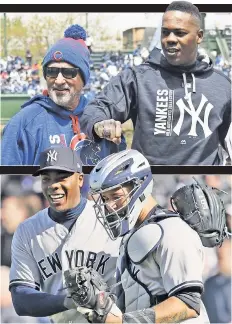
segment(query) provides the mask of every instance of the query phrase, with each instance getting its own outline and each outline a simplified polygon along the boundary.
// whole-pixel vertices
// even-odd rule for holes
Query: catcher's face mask
[[[98,191],[99,195],[91,194],[93,199],[95,202],[94,208],[95,208],[96,217],[104,227],[111,239],[114,240],[128,232],[130,229],[129,223],[130,221],[130,215],[134,205],[134,196],[136,192],[140,186],[140,184],[126,184],[118,185],[109,189]]]

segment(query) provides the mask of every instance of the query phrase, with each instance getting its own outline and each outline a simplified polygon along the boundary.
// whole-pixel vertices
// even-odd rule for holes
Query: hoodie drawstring
[[[188,92],[187,85],[187,81],[186,74],[184,73],[182,73],[184,85],[185,94],[185,98],[187,101],[189,93]]]
[[[187,82],[186,73],[182,73],[184,85],[185,95],[185,99],[188,100],[190,94],[189,94],[188,90],[188,86]],[[191,73],[191,74],[193,81],[193,93],[196,93],[196,81],[195,77],[193,73]]]
[[[69,117],[72,119],[72,126],[74,134],[77,134],[78,136],[78,140],[82,140],[82,136],[81,135],[79,121],[77,116],[70,115]]]
[[[69,115],[72,121],[72,126],[74,134],[74,135],[71,140],[69,145],[71,149],[75,150],[78,142],[83,140],[86,139],[86,135],[83,133],[81,133],[80,128],[78,117],[73,115]]]
[[[193,93],[196,93],[196,81],[195,77],[193,73],[191,73],[191,74],[193,81]]]

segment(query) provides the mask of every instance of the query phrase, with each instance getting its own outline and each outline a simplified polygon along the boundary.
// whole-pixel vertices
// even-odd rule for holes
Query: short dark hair
[[[187,1],[174,1],[170,3],[166,9],[165,12],[170,11],[179,11],[191,14],[193,16],[199,20],[199,24],[201,25],[201,13],[200,13],[198,8],[193,4]]]

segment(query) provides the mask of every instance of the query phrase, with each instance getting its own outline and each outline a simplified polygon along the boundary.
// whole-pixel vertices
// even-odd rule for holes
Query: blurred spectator
[[[29,217],[32,216],[42,209],[44,208],[41,198],[36,194],[32,192],[31,193],[25,194],[24,193],[23,200],[26,205],[28,209],[29,215]]]
[[[221,54],[217,54],[219,55],[216,55],[215,59],[215,63],[214,64],[215,68],[223,72],[227,77],[231,79],[231,63],[225,60]]]
[[[29,49],[26,51],[25,59],[26,57],[26,61],[30,67],[32,63],[32,55]]]
[[[18,56],[14,57],[12,56],[8,56],[6,61],[1,58],[0,65],[0,81],[1,93],[6,94],[27,94],[31,96],[42,93],[42,87],[40,83],[39,67],[38,63],[31,65],[33,63],[28,61],[24,62],[22,58]]]
[[[218,263],[218,273],[206,280],[205,285],[205,290],[203,296],[203,300],[211,323],[231,323],[232,320],[231,315],[231,239],[226,239],[223,243],[221,247],[217,249]]]
[[[1,215],[1,223],[2,227],[1,234],[1,265],[5,265],[10,267],[11,261],[11,244],[14,233],[19,224],[30,216],[30,212],[27,205],[22,197],[10,196],[5,198],[2,202]]]
[[[88,47],[90,54],[93,52],[92,49],[93,41],[92,37],[88,34],[87,33],[87,37],[85,42],[87,47]]]
[[[137,47],[133,52],[133,56],[140,56],[142,48],[140,43],[139,45],[138,43]]]
[[[215,59],[215,65],[217,66],[221,66],[221,68],[224,64],[224,60],[221,54],[218,54]]]
[[[4,59],[0,58],[0,73],[2,73],[2,71],[6,71],[7,65],[7,63]]]
[[[2,266],[0,267],[1,271],[1,293],[0,297],[1,303],[1,323],[39,323],[39,320],[36,318],[25,316],[18,316],[16,313],[12,303],[11,294],[9,290],[9,275],[10,269],[6,266]]]

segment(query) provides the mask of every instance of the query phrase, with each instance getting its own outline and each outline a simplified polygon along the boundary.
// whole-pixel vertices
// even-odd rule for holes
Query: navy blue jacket
[[[212,61],[207,57],[198,55],[196,63],[188,67],[174,66],[170,65],[160,51],[157,49],[152,51],[150,59],[145,63],[135,67],[126,69],[112,79],[99,95],[87,105],[81,118],[82,129],[90,138],[94,138],[93,125],[98,121],[110,119],[118,120],[123,123],[131,117],[134,124],[134,132],[132,148],[142,152],[152,165],[221,165],[222,161],[220,144],[224,147],[224,142],[231,120],[231,82],[223,73],[213,68]]]
[[[82,129],[81,123],[79,124],[80,118],[84,110],[88,100],[83,96],[81,96],[79,104],[75,110],[71,112],[55,104],[49,97],[41,95],[36,95],[22,106],[20,111],[15,115],[11,119],[3,130],[1,165],[39,165],[39,159],[40,153],[49,147],[59,145],[69,146],[76,150],[80,157],[84,165],[94,165],[104,157],[117,151],[117,145],[106,140],[93,141],[86,139]],[[126,149],[125,139],[123,138],[119,150]]]

